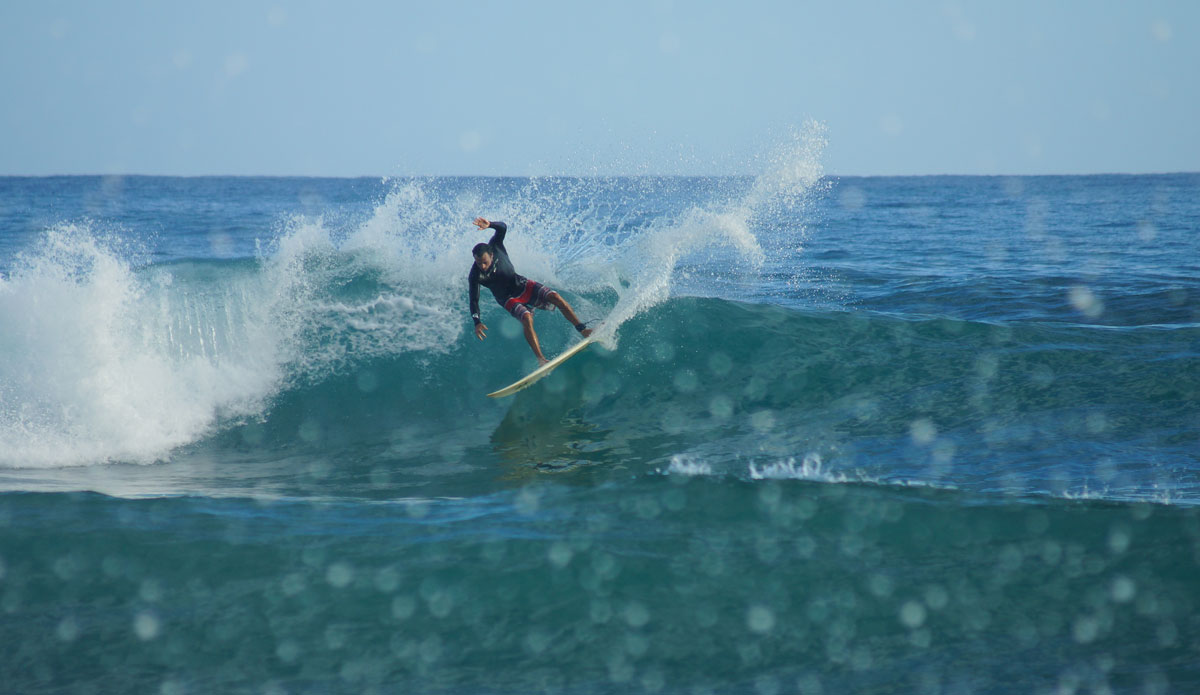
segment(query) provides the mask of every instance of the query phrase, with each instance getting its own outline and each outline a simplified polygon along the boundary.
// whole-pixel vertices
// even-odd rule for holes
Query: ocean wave
[[[138,264],[90,224],[62,224],[49,229],[0,282],[0,467],[51,467],[113,462],[151,463],[248,419],[262,418],[301,390],[378,361],[406,373],[452,353],[462,357],[466,335],[465,282],[469,249],[481,234],[464,222],[481,213],[511,222],[508,246],[525,274],[574,293],[584,317],[604,320],[598,332],[602,345],[615,349],[621,326],[669,299],[677,266],[693,257],[719,255],[726,269],[756,269],[764,253],[753,231],[754,219],[803,202],[820,181],[821,133],[816,129],[796,140],[804,147],[785,149],[748,191],[697,201],[651,215],[631,227],[629,217],[588,198],[604,188],[596,180],[532,181],[515,190],[464,192],[417,180],[397,182],[367,218],[344,228],[321,216],[296,215],[283,219],[256,259]]]

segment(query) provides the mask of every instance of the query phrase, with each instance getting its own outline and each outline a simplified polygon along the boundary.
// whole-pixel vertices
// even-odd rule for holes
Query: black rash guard
[[[525,288],[526,278],[516,273],[503,243],[507,230],[506,223],[494,220],[488,227],[497,230],[488,243],[494,259],[486,272],[480,270],[476,263],[472,263],[468,279],[469,283],[470,313],[475,324],[481,323],[478,301],[480,284],[490,289],[498,303],[503,307],[508,299],[521,295]]]

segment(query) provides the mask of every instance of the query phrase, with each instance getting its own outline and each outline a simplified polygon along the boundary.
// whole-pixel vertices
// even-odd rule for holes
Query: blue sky
[[[11,0],[0,4],[0,174],[477,175],[754,173],[756,159],[810,118],[827,127],[826,169],[833,174],[1009,174],[1200,171],[1200,2],[674,2],[42,2]]]

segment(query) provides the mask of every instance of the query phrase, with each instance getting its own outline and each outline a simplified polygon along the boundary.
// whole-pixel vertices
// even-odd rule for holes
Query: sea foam
[[[39,241],[16,259],[0,287],[0,468],[44,468],[112,462],[153,463],[236,422],[268,416],[273,399],[295,384],[319,382],[370,360],[448,354],[469,336],[465,289],[470,247],[491,234],[469,224],[478,214],[510,222],[507,246],[521,273],[567,292],[585,320],[600,320],[600,342],[615,350],[621,325],[665,301],[674,292],[680,264],[690,257],[715,258],[731,273],[757,271],[774,247],[762,244],[755,228],[799,206],[819,188],[822,129],[812,125],[768,163],[765,171],[740,193],[664,211],[616,213],[602,198],[612,194],[603,179],[532,179],[517,187],[483,183],[476,187],[442,186],[435,180],[398,180],[365,219],[346,224],[317,215],[294,215],[261,230],[257,257],[140,263],[110,235],[90,223],[63,223],[46,230]],[[488,307],[484,321],[505,321],[495,307]]]
[[[232,332],[212,314],[225,302],[237,302],[246,288],[230,284],[212,289],[220,294],[198,302],[163,273],[140,274],[88,226],[62,225],[47,232],[38,246],[20,258],[11,275],[0,281],[0,416],[0,465],[8,467],[40,467],[74,465],[117,460],[143,463],[157,460],[175,447],[194,440],[212,426],[218,414],[254,412],[280,375],[273,341],[253,315],[253,304],[239,307],[246,313]]]

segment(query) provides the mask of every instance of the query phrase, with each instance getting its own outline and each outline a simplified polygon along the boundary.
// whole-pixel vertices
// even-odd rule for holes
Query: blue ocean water
[[[369,179],[85,177],[0,178],[0,690],[7,692],[881,693],[1196,692],[1200,674],[1200,176],[828,178],[812,142],[797,142],[750,178]],[[517,324],[485,296],[486,342],[472,338],[465,285],[477,214],[509,222],[508,246],[519,271],[559,289],[604,338],[539,384],[505,401],[483,397],[534,366]],[[536,322],[548,355],[575,339],[561,317],[540,313]]]

